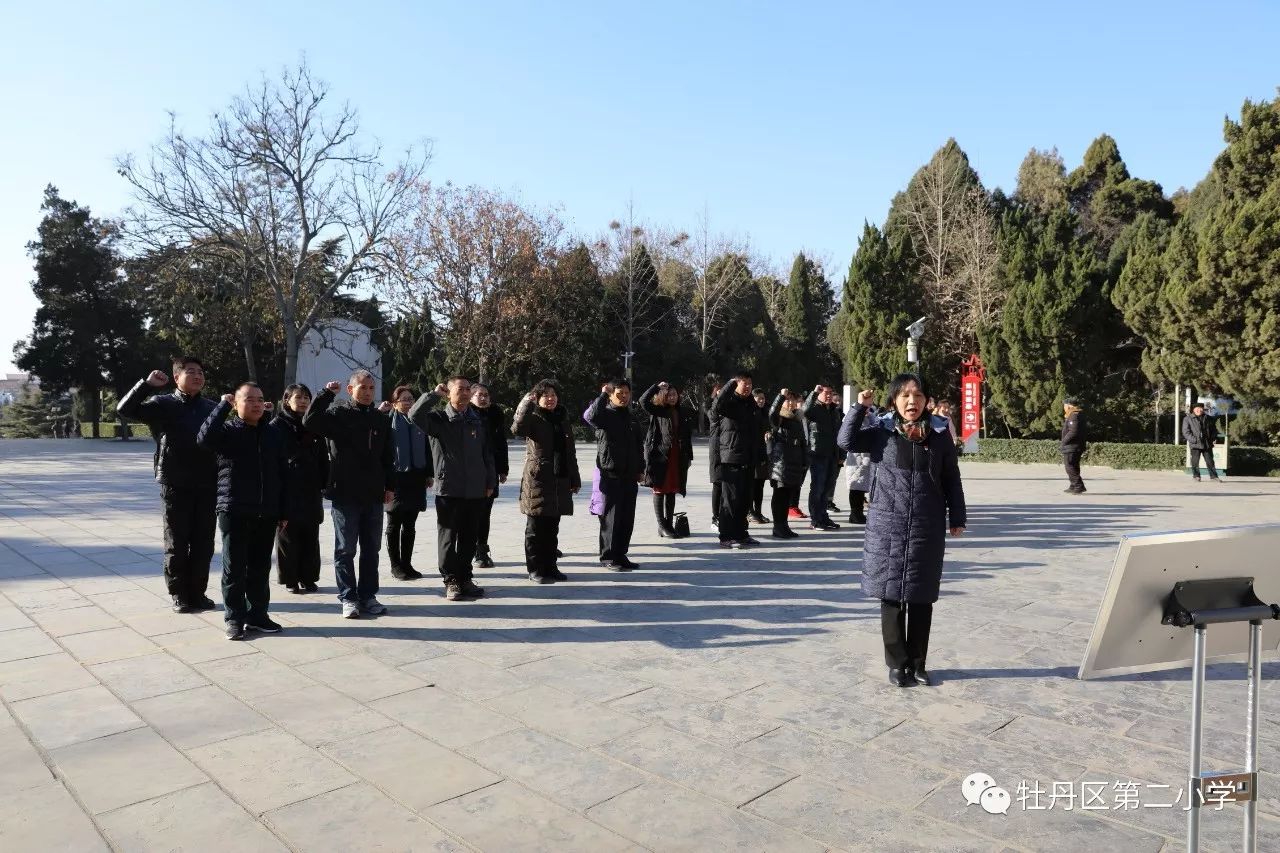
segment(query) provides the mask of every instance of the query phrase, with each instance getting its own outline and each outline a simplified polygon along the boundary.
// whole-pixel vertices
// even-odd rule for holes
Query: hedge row
[[[1186,449],[1181,445],[1098,442],[1090,444],[1083,458],[1083,464],[1125,469],[1152,470],[1183,470],[1186,464]],[[988,439],[980,439],[980,454],[965,459],[979,462],[1040,463],[1061,464],[1059,442],[1052,440]],[[1230,473],[1239,476],[1280,476],[1280,448],[1233,446],[1229,450]]]
[[[113,422],[99,423],[99,438],[112,439],[117,437],[118,424]],[[147,425],[143,423],[130,422],[129,427],[131,434],[134,438],[150,438],[151,434]],[[80,427],[82,437],[91,438],[93,434],[91,423],[81,422]]]

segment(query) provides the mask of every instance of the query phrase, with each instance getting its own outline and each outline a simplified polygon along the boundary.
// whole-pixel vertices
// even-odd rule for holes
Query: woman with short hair
[[[311,403],[312,393],[306,384],[294,383],[286,388],[278,411],[271,422],[271,427],[284,433],[287,458],[284,513],[287,526],[276,533],[277,582],[294,594],[317,592],[321,565],[319,530],[324,518],[323,492],[328,480],[329,455],[326,440],[302,426],[302,419]]]
[[[692,435],[694,412],[681,406],[681,396],[678,390],[664,382],[659,382],[648,389],[640,398],[640,405],[650,416],[644,442],[645,483],[653,489],[653,503],[660,538],[678,538],[673,525],[677,495],[685,496],[687,487],[687,475],[693,458]]]
[[[387,514],[386,540],[392,576],[400,580],[417,580],[424,576],[412,566],[417,516],[427,508],[426,491],[433,483],[433,463],[426,434],[407,416],[419,395],[411,386],[401,385],[395,388],[390,399],[391,439],[393,454],[393,472],[388,488],[394,495],[384,508]]]
[[[526,439],[526,451],[519,498],[520,509],[526,515],[525,552],[528,578],[535,583],[548,584],[569,579],[558,569],[558,535],[561,517],[573,514],[573,497],[581,487],[574,437],[567,411],[559,402],[559,387],[552,380],[543,380],[522,400],[515,413],[512,434]]]

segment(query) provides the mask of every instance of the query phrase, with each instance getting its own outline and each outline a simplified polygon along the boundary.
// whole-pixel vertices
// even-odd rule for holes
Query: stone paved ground
[[[1185,771],[1187,673],[1100,683],[1074,680],[1118,535],[1127,532],[1278,520],[1280,481],[1244,480],[1195,488],[1180,475],[1087,470],[1089,497],[1065,500],[1061,473],[1052,467],[964,465],[971,533],[951,549],[930,659],[941,686],[898,691],[884,683],[875,610],[858,595],[859,533],[847,529],[743,554],[719,552],[704,526],[690,541],[662,542],[643,503],[633,555],[645,569],[619,577],[593,566],[595,520],[584,512],[565,523],[567,585],[533,587],[518,569],[523,521],[508,488],[494,513],[497,568],[482,578],[492,597],[480,603],[446,604],[434,582],[386,584],[381,597],[392,613],[377,620],[341,621],[331,585],[315,596],[277,595],[272,611],[288,631],[235,644],[221,638],[220,614],[178,616],[167,609],[160,572],[161,534],[148,443],[3,442],[0,449],[0,850],[583,850],[1080,850],[1169,851],[1181,848],[1183,813],[1152,806],[1171,801]],[[1144,807],[1123,809],[1124,793],[1109,789],[1102,810],[1012,810],[1000,817],[963,804],[959,782],[979,769],[1013,792],[1018,782],[1136,781]],[[1208,765],[1237,765],[1245,695],[1237,682],[1211,682],[1206,716]],[[1266,682],[1261,766],[1280,767],[1280,691]],[[1262,849],[1280,849],[1280,776],[1263,773]],[[1238,845],[1239,811],[1208,812],[1205,839],[1214,850]],[[706,518],[707,487],[691,495],[695,528]],[[423,554],[433,551],[429,514]]]

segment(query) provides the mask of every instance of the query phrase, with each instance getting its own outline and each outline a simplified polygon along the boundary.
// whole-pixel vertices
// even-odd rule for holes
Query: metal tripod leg
[[[1202,730],[1202,718],[1206,652],[1206,626],[1196,625],[1194,629],[1194,643],[1190,748],[1189,791],[1188,827],[1187,846],[1188,853],[1199,853],[1199,844],[1201,803],[1197,801],[1201,774]]]
[[[1248,688],[1246,758],[1245,771],[1256,775],[1258,734],[1260,706],[1262,625],[1260,621],[1250,621],[1248,664]],[[1245,804],[1244,853],[1256,853],[1257,802],[1255,789],[1252,797]]]

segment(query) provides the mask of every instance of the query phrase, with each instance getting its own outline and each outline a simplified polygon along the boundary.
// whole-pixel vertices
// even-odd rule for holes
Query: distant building
[[[19,397],[29,384],[39,388],[39,379],[28,373],[5,373],[0,381],[0,405],[6,405]]]

